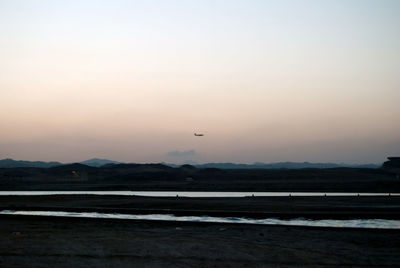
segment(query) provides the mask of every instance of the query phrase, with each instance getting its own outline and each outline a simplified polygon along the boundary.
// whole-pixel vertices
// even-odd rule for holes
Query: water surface
[[[177,197],[175,196],[184,197],[244,197],[248,196],[267,197],[300,196],[375,196],[387,196],[391,195],[396,196],[400,196],[400,193],[344,193],[336,192],[338,193],[312,192],[216,192],[194,191],[0,191],[0,196],[27,195],[31,196],[36,195],[108,195],[131,196],[140,196],[163,197]]]
[[[222,217],[200,216],[177,216],[170,214],[153,214],[141,215],[129,214],[109,213],[87,212],[75,212],[53,211],[24,211],[2,210],[0,214],[7,215],[26,215],[43,216],[66,217],[99,218],[120,219],[143,220],[158,220],[167,221],[190,222],[205,222],[226,223],[276,225],[287,225],[300,226],[323,227],[352,228],[392,229],[400,229],[400,220],[370,219],[335,220],[313,220],[301,218],[287,220],[283,220],[274,218],[260,219],[254,219],[239,217]]]

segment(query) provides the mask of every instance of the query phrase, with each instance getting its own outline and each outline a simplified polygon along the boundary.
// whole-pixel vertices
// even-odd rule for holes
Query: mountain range
[[[6,159],[4,159],[0,160],[0,168],[11,168],[30,167],[43,168],[47,168],[60,165],[63,165],[63,163],[57,162],[53,162],[35,161],[31,161],[15,160],[8,158]]]
[[[366,164],[322,163],[298,162],[288,162],[266,163],[257,162],[252,164],[222,163],[191,164],[198,168],[208,168],[231,169],[294,169],[315,168],[319,169],[344,167],[361,168],[378,168],[382,166],[378,164]],[[34,167],[39,168],[47,168],[57,166],[65,165],[66,163],[57,162],[31,161],[15,160],[8,158],[0,160],[0,168]],[[96,158],[95,158],[79,162],[78,163],[94,167],[100,167],[106,165],[122,164],[124,163],[112,160]],[[162,164],[173,167],[179,167],[182,165],[163,163]]]

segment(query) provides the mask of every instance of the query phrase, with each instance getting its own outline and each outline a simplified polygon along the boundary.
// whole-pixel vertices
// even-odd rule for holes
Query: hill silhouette
[[[84,164],[90,166],[99,167],[104,165],[115,164],[120,164],[121,162],[116,161],[112,160],[96,158],[91,158],[93,159],[86,160],[79,163]]]
[[[6,159],[4,159],[0,160],[0,168],[8,168],[27,167],[47,168],[59,165],[62,165],[62,163],[58,162],[53,162],[35,161],[31,161],[15,160],[8,158]]]
[[[322,163],[298,162],[288,162],[266,163],[257,162],[252,164],[228,163],[216,163],[194,164],[196,163],[188,164],[176,164],[162,163],[163,165],[173,167],[179,167],[181,166],[186,167],[207,168],[230,169],[292,169],[315,168],[321,169],[345,167],[360,168],[378,168],[381,166],[377,164],[366,164]],[[15,160],[9,158],[0,160],[0,168],[32,167],[46,168],[63,165],[70,165],[71,163],[50,162],[38,161],[31,161]],[[78,163],[93,167],[97,167],[117,165],[140,165],[142,164],[130,163],[124,163],[108,159],[92,158]],[[151,165],[157,165],[156,163]]]

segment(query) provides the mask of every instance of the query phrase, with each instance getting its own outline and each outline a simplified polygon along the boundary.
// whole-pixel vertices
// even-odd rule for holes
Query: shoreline
[[[223,217],[232,217],[258,219],[276,218],[277,219],[287,220],[301,218],[316,220],[330,219],[335,220],[364,219],[377,219],[400,220],[400,212],[399,208],[391,209],[385,209],[385,211],[366,211],[362,212],[342,211],[318,212],[307,211],[297,212],[262,212],[240,211],[232,211],[188,210],[164,209],[132,209],[110,208],[86,207],[75,208],[67,207],[34,207],[24,206],[18,207],[13,206],[9,207],[0,207],[0,211],[8,210],[13,211],[47,211],[78,212],[89,212],[108,213],[131,214],[143,215],[150,214],[171,214],[177,216],[200,216]]]
[[[282,197],[211,197],[207,198],[187,197],[154,197],[132,196],[98,195],[55,195],[51,196],[0,196],[0,210],[49,211],[114,213],[127,214],[172,214],[176,216],[202,216],[225,217],[242,217],[258,219],[272,218],[285,219],[303,218],[319,220],[324,219],[389,219],[396,220],[400,219],[400,196],[371,196],[349,197],[306,197],[302,196]]]
[[[155,225],[164,227],[179,226],[183,227],[208,226],[217,226],[239,228],[253,228],[293,228],[306,229],[318,231],[319,230],[327,230],[344,231],[348,230],[359,231],[369,231],[373,232],[377,230],[379,231],[390,233],[395,232],[400,234],[400,229],[388,228],[372,228],[350,227],[315,226],[282,224],[269,224],[247,223],[219,222],[197,221],[186,221],[164,220],[131,219],[118,218],[103,218],[81,217],[59,216],[35,215],[22,215],[0,214],[0,220],[5,221],[11,220],[14,221],[28,222],[45,221],[65,223],[67,222],[71,223],[88,220],[88,222],[95,224],[99,223],[122,224],[139,224]]]

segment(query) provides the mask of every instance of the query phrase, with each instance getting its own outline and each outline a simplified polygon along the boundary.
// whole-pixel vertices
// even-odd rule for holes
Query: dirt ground
[[[0,267],[6,267],[301,267],[327,267],[331,266],[360,267],[397,267],[400,262],[400,230],[382,230],[296,227],[202,223],[188,223],[99,219],[41,217],[29,216],[4,216],[0,216]]]

